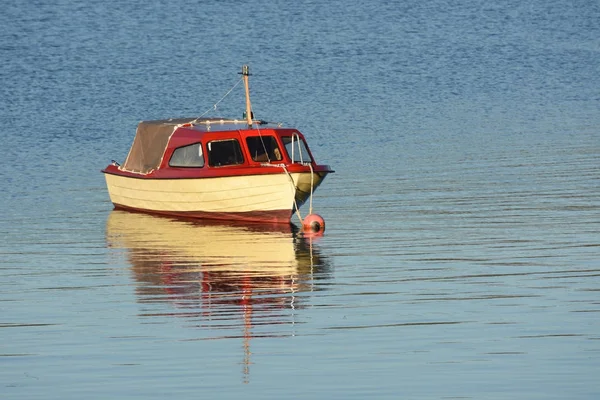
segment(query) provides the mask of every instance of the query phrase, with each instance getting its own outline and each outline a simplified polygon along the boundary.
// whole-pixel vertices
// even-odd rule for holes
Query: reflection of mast
[[[250,350],[251,329],[252,325],[252,303],[251,299],[252,293],[252,283],[248,277],[249,276],[244,276],[242,290],[242,302],[244,318],[244,349],[243,372],[243,379],[245,384],[249,383]]]

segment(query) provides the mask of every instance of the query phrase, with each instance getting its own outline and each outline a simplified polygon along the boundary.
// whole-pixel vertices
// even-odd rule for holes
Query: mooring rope
[[[308,165],[309,165],[311,173],[311,188],[309,204],[309,214],[312,214],[312,208],[313,210],[312,204],[313,196],[314,178],[314,173],[313,169],[312,164],[309,163]]]
[[[293,189],[294,193],[294,204],[296,211],[296,213],[299,219],[301,224],[303,225],[303,219],[299,210],[299,208],[295,198],[296,186],[290,173],[286,168],[285,164],[279,164],[283,169],[287,175],[289,179]],[[314,188],[314,173],[313,169],[312,164],[308,164],[310,168],[311,174],[311,184],[309,202],[309,215],[311,215],[313,210],[312,204]]]
[[[301,224],[303,225],[303,220],[296,201],[295,195],[296,191],[296,187],[294,183],[293,179],[291,175],[284,164],[280,164],[285,172],[289,178],[292,186],[294,197],[294,204],[298,218],[299,218]]]

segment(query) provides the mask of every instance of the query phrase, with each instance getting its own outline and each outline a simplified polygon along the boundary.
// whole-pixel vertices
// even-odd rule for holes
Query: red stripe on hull
[[[198,219],[202,219],[228,221],[253,222],[260,223],[285,224],[291,224],[292,210],[287,210],[254,211],[250,212],[235,212],[231,213],[223,212],[204,212],[200,211],[180,212],[141,209],[130,207],[118,204],[114,204],[115,209],[161,215]]]

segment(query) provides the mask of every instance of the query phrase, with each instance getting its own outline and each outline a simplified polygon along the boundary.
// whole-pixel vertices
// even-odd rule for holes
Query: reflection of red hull
[[[260,211],[238,212],[213,212],[191,211],[185,211],[181,212],[175,211],[165,211],[145,210],[118,204],[114,204],[115,209],[119,209],[129,211],[150,213],[154,214],[177,217],[195,219],[220,220],[227,221],[254,222],[280,224],[289,224],[292,214],[292,210],[278,210]]]
[[[186,319],[186,325],[203,329],[198,339],[239,338],[244,339],[244,380],[249,381],[250,339],[254,337],[287,337],[293,334],[297,311],[305,307],[306,300],[318,279],[326,279],[330,273],[328,263],[308,238],[296,235],[294,226],[289,224],[245,224],[238,221],[223,221],[164,217],[135,212],[111,211],[106,226],[107,244],[115,257],[125,257],[131,268],[138,302],[144,304],[140,316],[149,320],[173,316]],[[166,303],[174,308],[162,307]],[[162,304],[155,307],[151,304]]]
[[[138,293],[140,302],[155,302],[168,301],[180,308],[189,308],[197,311],[197,315],[204,315],[236,312],[227,306],[247,306],[251,304],[260,307],[260,311],[290,307],[290,297],[286,295],[310,290],[315,272],[322,276],[327,269],[326,264],[310,240],[295,235],[293,226],[288,224],[246,224],[230,221],[225,223],[213,220],[184,219],[149,215],[145,213],[112,211],[107,221],[107,240],[110,247],[126,249],[135,279],[139,282]],[[295,307],[300,307],[301,299],[296,299]],[[192,316],[195,311],[190,311],[187,315]]]

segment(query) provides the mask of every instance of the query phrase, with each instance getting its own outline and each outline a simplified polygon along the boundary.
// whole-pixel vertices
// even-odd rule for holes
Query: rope
[[[235,84],[225,95],[210,108],[204,112],[204,113],[197,117],[195,121],[202,117],[212,110],[216,110],[219,103],[223,101],[239,84],[243,79],[243,77],[242,76]]]
[[[267,162],[270,163],[271,161],[270,157],[265,145],[264,140],[260,131],[260,127],[258,126],[257,125],[256,129],[258,133],[260,139],[264,152],[267,157]]]
[[[301,224],[303,225],[303,219],[299,210],[296,200],[295,196],[296,186],[291,175],[284,164],[279,164],[283,169],[289,178],[294,192],[294,204],[296,211],[296,213],[299,219]],[[311,174],[311,187],[309,201],[309,215],[312,214],[313,208],[312,204],[314,188],[314,173],[313,169],[312,164],[308,164],[310,168]]]
[[[293,189],[294,197],[294,204],[298,218],[299,218],[301,224],[303,225],[303,219],[302,219],[300,211],[295,198],[296,187],[294,183],[293,179],[291,175],[284,164],[280,164],[285,172],[289,178]]]
[[[309,164],[309,165],[311,172],[311,188],[309,206],[309,214],[312,214],[312,208],[313,210],[312,204],[313,196],[314,178],[314,173],[313,169],[312,164]]]

